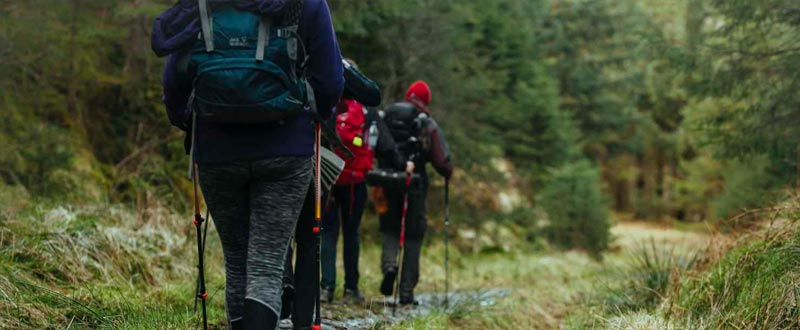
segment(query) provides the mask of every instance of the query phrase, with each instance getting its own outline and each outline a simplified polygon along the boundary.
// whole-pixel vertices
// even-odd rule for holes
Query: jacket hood
[[[166,56],[186,48],[194,42],[201,29],[199,17],[198,0],[181,0],[170,8],[165,11],[155,19],[151,41],[151,47],[158,57]],[[258,12],[264,15],[276,15],[281,14],[288,10],[290,3],[294,0],[207,0],[212,8],[231,5],[243,10]]]

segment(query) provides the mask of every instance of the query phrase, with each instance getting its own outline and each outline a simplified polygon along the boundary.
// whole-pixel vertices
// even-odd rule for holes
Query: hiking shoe
[[[401,298],[400,301],[400,306],[403,307],[415,307],[419,305],[419,301],[412,299],[414,298],[409,299]]]
[[[279,330],[290,330],[294,329],[291,319],[284,319],[279,322],[278,327]]]
[[[332,303],[334,300],[334,292],[336,292],[332,289],[325,288],[321,288],[320,297],[321,301],[327,303]]]
[[[381,284],[380,289],[381,294],[385,296],[392,296],[394,291],[394,286],[397,275],[397,271],[395,268],[391,268],[386,272],[384,273],[384,277]]]
[[[362,295],[359,290],[357,290],[345,289],[343,299],[346,304],[352,304],[357,305],[365,303],[365,299]]]

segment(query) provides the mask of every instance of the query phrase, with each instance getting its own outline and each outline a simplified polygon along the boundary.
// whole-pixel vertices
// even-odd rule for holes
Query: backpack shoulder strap
[[[211,23],[211,18],[208,4],[208,0],[199,0],[198,6],[201,24],[202,33],[204,40],[207,53],[214,51],[214,46],[213,27]]]

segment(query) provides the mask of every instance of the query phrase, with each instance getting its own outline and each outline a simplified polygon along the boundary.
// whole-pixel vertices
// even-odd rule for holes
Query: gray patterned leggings
[[[280,314],[284,260],[312,175],[312,161],[310,157],[278,157],[270,159],[219,164],[199,164],[199,174],[202,190],[218,232],[222,244],[226,270],[226,304],[229,322],[235,325],[266,322],[263,317],[250,314]],[[268,323],[272,323],[272,315],[268,315]]]

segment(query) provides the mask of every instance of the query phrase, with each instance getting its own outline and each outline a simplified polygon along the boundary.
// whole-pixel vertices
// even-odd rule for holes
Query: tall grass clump
[[[800,327],[800,233],[797,226],[798,215],[795,211],[788,218],[778,221],[776,226],[745,236],[744,244],[730,251],[706,272],[685,282],[677,299],[677,306],[674,310],[675,317],[680,320],[702,320],[714,328],[759,329],[795,329]]]
[[[566,321],[566,327],[570,329],[606,328],[619,329],[627,328],[648,329],[672,329],[672,323],[660,313],[662,306],[666,305],[678,287],[682,276],[690,269],[695,266],[697,258],[692,254],[680,251],[673,246],[652,239],[647,243],[641,243],[626,262],[611,266],[611,272],[616,275],[612,281],[603,283],[591,294],[581,310],[571,315]]]
[[[610,313],[622,313],[655,310],[668,296],[673,287],[678,283],[682,275],[694,266],[696,257],[680,253],[673,247],[663,247],[653,239],[648,243],[642,244],[633,255],[629,269],[621,271],[625,279],[620,286],[610,288],[603,302],[606,311]]]
[[[136,328],[185,329],[194,317],[190,310],[196,271],[194,242],[189,240],[193,233],[192,223],[161,206],[135,211],[126,206],[98,205],[86,206],[27,207],[16,212],[0,213],[0,329],[44,329],[65,328],[96,329],[100,328],[129,329]],[[210,294],[218,293],[222,275],[218,244],[211,234],[207,251]],[[221,299],[212,302],[212,317],[221,318]]]

